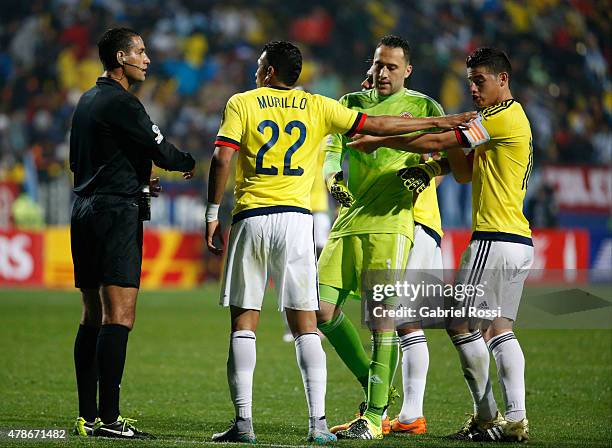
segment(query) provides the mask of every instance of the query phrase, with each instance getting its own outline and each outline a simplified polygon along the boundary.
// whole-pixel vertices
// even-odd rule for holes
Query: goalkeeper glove
[[[433,159],[429,159],[424,163],[398,170],[397,176],[401,177],[406,188],[410,191],[414,191],[417,193],[421,193],[430,183],[431,179],[441,174],[442,169],[439,163]]]
[[[340,171],[328,177],[327,182],[327,187],[332,197],[342,206],[347,208],[351,206],[353,202],[353,197],[346,186],[343,181],[343,173],[344,172]]]

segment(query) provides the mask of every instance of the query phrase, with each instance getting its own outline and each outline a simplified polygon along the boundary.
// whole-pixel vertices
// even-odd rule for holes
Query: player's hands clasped
[[[343,178],[343,173],[344,172],[340,171],[335,174],[330,176],[327,181],[327,186],[330,193],[333,198],[342,206],[347,208],[351,206],[354,199],[347,187],[344,183]]]
[[[440,116],[438,120],[436,120],[436,127],[442,129],[452,129],[461,126],[466,126],[470,121],[478,117],[478,112],[474,111],[470,111],[452,115]]]

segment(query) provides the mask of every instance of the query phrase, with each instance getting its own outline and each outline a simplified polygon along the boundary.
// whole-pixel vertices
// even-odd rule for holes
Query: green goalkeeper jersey
[[[372,154],[365,154],[346,147],[349,138],[341,134],[329,135],[326,151],[342,152],[342,158],[348,153],[348,187],[355,200],[350,208],[342,207],[330,233],[331,238],[349,235],[379,233],[395,233],[404,235],[412,241],[414,234],[413,201],[412,193],[407,191],[401,180],[396,174],[399,169],[419,163],[421,155],[389,148],[380,148]],[[440,116],[444,114],[440,105],[428,96],[416,91],[405,89],[387,97],[379,96],[375,89],[365,91],[350,93],[340,98],[340,103],[350,108],[372,115],[396,115],[410,117]]]

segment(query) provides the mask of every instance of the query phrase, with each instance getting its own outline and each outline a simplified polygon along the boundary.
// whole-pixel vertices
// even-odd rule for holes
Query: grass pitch
[[[208,445],[213,432],[224,430],[233,416],[225,374],[229,328],[229,313],[217,305],[218,286],[214,285],[189,292],[144,292],[140,294],[135,330],[131,333],[122,390],[121,405],[122,415],[139,419],[138,426],[159,436],[156,441],[115,441],[107,439],[81,439],[70,435],[64,440],[16,440],[6,437],[10,429],[68,429],[77,415],[76,388],[73,371],[72,350],[80,313],[79,292],[0,290],[0,346],[2,358],[0,373],[0,446],[90,446],[94,447],[135,446],[188,446]],[[608,330],[517,330],[526,358],[527,405],[532,439],[529,446],[612,446],[612,332]],[[281,342],[282,324],[276,309],[274,297],[268,297],[257,336],[258,357],[254,383],[254,426],[261,446],[303,446],[307,430],[307,408],[293,345]],[[472,446],[477,444],[446,441],[443,436],[459,428],[471,406],[471,399],[462,377],[457,354],[443,331],[427,331],[431,359],[425,403],[429,432],[422,436],[392,435],[381,441],[339,442],[337,446]],[[354,414],[361,399],[360,388],[328,343],[324,342],[328,367],[327,415],[330,425],[345,421]],[[347,312],[355,321],[359,320],[357,303],[350,303]],[[499,405],[503,406],[497,382],[494,386]],[[363,342],[369,348],[369,337],[364,329]],[[391,408],[392,415],[399,411],[400,403]]]

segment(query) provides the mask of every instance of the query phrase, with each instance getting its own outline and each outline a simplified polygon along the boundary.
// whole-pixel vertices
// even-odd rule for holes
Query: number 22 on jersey
[[[267,142],[263,144],[256,154],[256,167],[255,171],[257,174],[274,175],[278,175],[278,168],[273,165],[266,167],[264,165],[264,159],[266,152],[273,148],[277,142],[279,137],[280,129],[279,125],[275,121],[269,120],[265,120],[259,123],[257,129],[262,135],[266,135],[266,129],[271,129],[271,135]],[[288,176],[301,176],[304,172],[303,167],[291,168],[291,159],[293,155],[304,143],[307,133],[307,129],[303,122],[296,120],[292,120],[285,126],[283,131],[289,135],[293,135],[294,129],[298,130],[297,140],[286,150],[284,157],[283,175]]]

